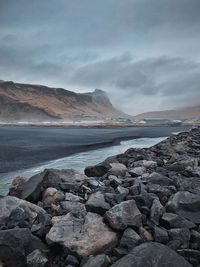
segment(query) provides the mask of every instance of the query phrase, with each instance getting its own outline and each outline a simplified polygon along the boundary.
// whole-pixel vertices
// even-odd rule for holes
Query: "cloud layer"
[[[22,0],[0,0],[0,79],[24,82],[45,84],[51,86],[62,87],[80,92],[92,90],[98,88],[106,90],[113,100],[116,106],[131,114],[152,110],[164,109],[188,105],[200,105],[200,37],[199,33],[200,23],[200,0],[128,0],[124,1],[118,0],[57,0],[32,1]]]

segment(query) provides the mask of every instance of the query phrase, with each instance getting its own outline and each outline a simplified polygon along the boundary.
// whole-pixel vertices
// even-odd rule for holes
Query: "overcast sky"
[[[0,79],[21,82],[42,84],[55,87],[61,87],[78,92],[90,91],[99,88],[106,91],[116,106],[130,114],[135,114],[146,111],[166,109],[183,106],[200,105],[200,0],[0,0]]]

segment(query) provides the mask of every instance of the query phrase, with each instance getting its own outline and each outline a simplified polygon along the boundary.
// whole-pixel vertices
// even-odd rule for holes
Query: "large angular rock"
[[[84,171],[86,176],[91,177],[101,177],[105,175],[109,170],[112,167],[108,164],[102,164],[104,163],[93,166],[90,166],[86,167]]]
[[[49,187],[51,187],[55,188],[59,190],[62,185],[66,183],[73,183],[74,185],[79,184],[81,185],[87,178],[86,176],[79,173],[71,169],[61,170],[47,169],[41,173],[34,176],[24,183],[23,188],[21,195],[21,198],[27,200],[31,202],[38,202],[41,198],[42,192]]]
[[[109,266],[111,261],[110,262],[110,258],[107,255],[103,254],[99,254],[101,255],[98,255],[94,257],[93,256],[89,258],[89,260],[82,266],[85,267],[107,267]]]
[[[103,221],[103,219],[99,214],[89,212],[86,216],[74,216],[71,212],[65,216],[61,216],[60,221],[58,216],[53,226],[49,232],[46,237],[46,241],[50,244],[59,244],[70,251],[71,253],[76,254],[80,257],[87,257],[91,255],[95,255],[99,253],[103,252],[108,249],[112,249],[116,245],[118,238],[117,234],[110,229]]]
[[[192,222],[190,221],[185,219],[179,215],[174,213],[166,213],[168,212],[164,213],[162,217],[160,222],[164,227],[168,229],[173,228],[187,228],[192,229],[190,228],[194,228],[197,226]]]
[[[120,247],[125,249],[129,251],[131,251],[133,248],[142,243],[142,238],[131,228],[127,228],[124,232],[120,241]]]
[[[42,252],[47,252],[47,247],[43,244],[41,240],[36,237],[32,235],[29,229],[9,229],[11,230],[6,230],[0,231],[0,262],[4,262],[5,266],[14,267],[23,267],[27,266],[26,263],[26,256],[35,250],[38,249]]]
[[[42,197],[42,201],[45,205],[58,204],[63,200],[65,199],[65,197],[64,193],[63,193],[55,188],[50,187],[48,188],[43,192]]]
[[[86,208],[87,210],[95,213],[99,213],[100,215],[104,215],[106,211],[110,209],[111,208],[110,206],[105,200],[103,193],[102,194],[99,190],[98,192],[94,193],[91,195],[86,203]]]
[[[134,200],[128,200],[130,201],[126,201],[119,203],[121,204],[116,205],[110,209],[110,210],[105,213],[105,218],[108,222],[111,227],[116,230],[123,230],[127,228],[128,227],[140,227],[142,223],[142,216]]]
[[[110,163],[111,167],[108,172],[108,174],[118,176],[116,177],[120,176],[123,177],[125,176],[127,171],[127,167],[123,164],[119,163]]]
[[[174,184],[173,180],[163,175],[156,172],[151,173],[148,177],[146,177],[143,179],[146,180],[147,183],[157,184],[161,186],[167,186],[174,185]]]
[[[178,267],[192,267],[192,265],[188,262],[181,256],[166,246],[165,245],[154,242],[148,242],[140,245],[134,248],[131,253],[126,256],[125,256],[111,266],[114,267],[120,267],[124,266],[129,267]]]
[[[20,197],[21,196],[24,184],[25,183],[27,179],[23,177],[19,176],[18,176],[14,179],[13,180],[9,188],[9,195],[17,197]]]
[[[9,196],[7,196],[0,199],[0,226],[4,225],[8,225],[10,227],[9,228],[17,226],[21,227],[25,227],[25,221],[27,224],[26,228],[27,227],[31,228],[32,230],[32,227],[36,226],[37,230],[44,231],[45,231],[45,227],[48,227],[50,223],[50,220],[48,215],[43,209],[36,205],[24,200],[15,197]]]
[[[172,240],[180,240],[181,242],[181,247],[183,248],[187,248],[189,246],[189,242],[191,235],[189,229],[185,228],[176,228],[168,230],[169,238]]]
[[[200,195],[194,194],[187,191],[180,191],[175,194],[171,196],[166,206],[166,210],[170,212],[173,212],[178,214],[186,219],[187,219],[193,222],[194,223],[200,224]]]
[[[27,267],[44,267],[48,261],[48,260],[40,250],[36,249],[27,256]]]
[[[165,213],[165,209],[161,203],[160,203],[159,199],[154,199],[151,209],[150,214],[150,218],[157,226],[159,223],[160,217]]]
[[[153,168],[155,168],[157,167],[157,162],[153,161],[142,160],[134,162],[134,166],[137,167]]]
[[[146,168],[144,167],[134,167],[136,168],[131,168],[133,169],[129,170],[129,174],[134,177],[142,176],[146,171]]]

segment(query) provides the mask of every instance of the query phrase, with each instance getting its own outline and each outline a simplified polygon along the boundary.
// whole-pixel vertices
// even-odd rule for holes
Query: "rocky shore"
[[[72,170],[61,170],[49,169],[28,179],[21,177],[15,178],[10,188],[9,195],[0,198],[0,266],[15,267],[71,267],[75,266],[92,267],[149,267],[200,267],[200,127],[190,131],[173,136],[150,148],[142,149],[130,149],[123,154],[114,156],[95,166],[86,167],[84,175]]]

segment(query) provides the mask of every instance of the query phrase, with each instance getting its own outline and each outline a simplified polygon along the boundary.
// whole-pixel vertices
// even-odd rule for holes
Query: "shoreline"
[[[37,164],[70,156],[80,152],[90,151],[119,144],[121,141],[135,139],[145,137],[149,138],[154,137],[163,137],[171,135],[174,132],[171,130],[182,131],[186,129],[182,127],[170,128],[166,127],[154,128],[155,127],[147,128],[124,128],[112,129],[102,128],[99,133],[96,128],[90,129],[82,129],[83,132],[79,134],[74,127],[66,128],[59,128],[57,129],[63,131],[58,133],[56,128],[30,127],[7,127],[9,128],[4,127],[5,133],[1,132],[0,137],[6,139],[8,135],[8,141],[4,141],[2,145],[0,144],[1,151],[0,158],[2,163],[0,170],[0,178],[2,173],[25,169],[37,166]],[[17,140],[9,147],[9,140],[14,138]],[[77,143],[73,141],[79,138],[79,142]],[[35,136],[38,136],[38,140],[35,140]],[[7,155],[11,158],[7,161]],[[17,130],[13,134],[13,129]],[[73,139],[71,137],[75,134]],[[115,132],[111,130],[117,130]],[[26,161],[23,161],[25,157]],[[69,135],[69,140],[67,135]]]
[[[149,148],[130,148],[125,152],[106,159],[98,164],[85,168],[85,175],[71,169],[60,170],[54,169],[47,169],[27,180],[19,177],[13,181],[9,191],[9,195],[0,198],[0,259],[8,266],[27,266],[26,261],[31,258],[33,265],[39,257],[50,266],[66,266],[74,262],[80,267],[99,266],[105,261],[107,267],[118,267],[123,266],[132,267],[133,261],[136,266],[144,266],[147,262],[154,267],[155,263],[160,267],[167,262],[167,267],[174,266],[195,267],[199,264],[200,220],[200,166],[199,162],[200,144],[200,128],[196,128],[188,132],[182,132],[167,139]],[[12,240],[17,240],[20,249],[14,247]],[[8,255],[5,251],[9,248],[13,253]]]

